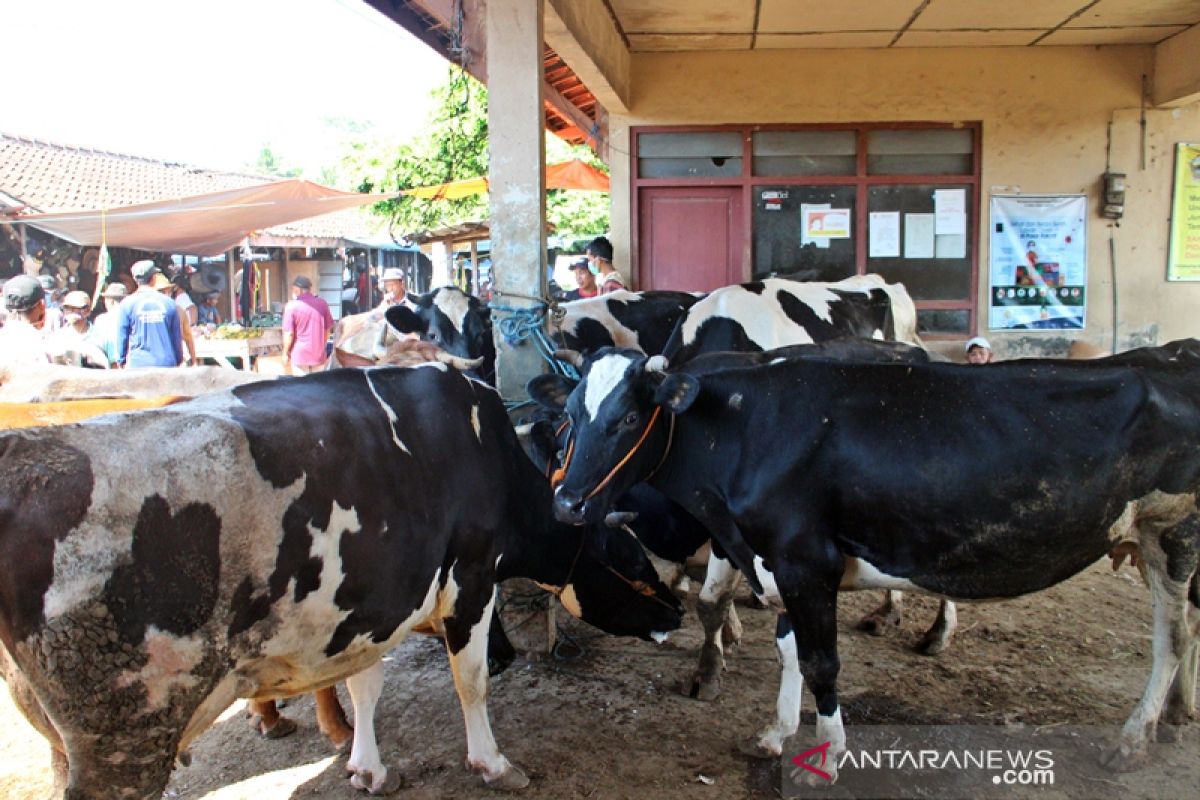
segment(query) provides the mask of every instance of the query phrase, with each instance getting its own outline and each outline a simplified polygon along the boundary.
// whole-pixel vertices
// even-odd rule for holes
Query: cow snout
[[[582,525],[585,521],[585,500],[578,495],[560,488],[555,494],[554,501],[554,515],[561,522],[572,525]]]

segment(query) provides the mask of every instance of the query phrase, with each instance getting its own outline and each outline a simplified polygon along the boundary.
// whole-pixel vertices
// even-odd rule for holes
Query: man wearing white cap
[[[974,365],[982,365],[990,363],[993,358],[993,353],[989,341],[981,336],[976,336],[967,341],[965,347],[967,363]]]
[[[379,312],[385,312],[389,307],[403,303],[415,310],[415,306],[408,296],[406,290],[406,279],[403,271],[399,268],[385,268],[381,279],[384,295],[382,300],[375,310]]]

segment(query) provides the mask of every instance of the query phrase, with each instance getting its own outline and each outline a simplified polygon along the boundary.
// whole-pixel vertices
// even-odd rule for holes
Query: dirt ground
[[[735,746],[771,718],[778,681],[771,613],[738,605],[746,631],[741,649],[729,658],[722,696],[708,704],[680,696],[674,687],[693,664],[701,633],[693,614],[663,646],[605,637],[572,620],[562,625],[584,648],[574,660],[521,658],[492,683],[490,709],[496,738],[507,756],[526,770],[532,784],[520,794],[530,800],[573,798],[772,798],[780,792],[779,764],[742,757]],[[910,650],[936,609],[935,600],[909,596],[903,626],[878,639],[853,631],[853,622],[878,602],[879,592],[841,596],[841,695],[846,723],[937,724],[1120,725],[1141,693],[1148,675],[1151,643],[1148,593],[1130,568],[1113,575],[1106,560],[1050,591],[1017,600],[959,607],[959,635],[946,653],[932,658]],[[387,682],[377,715],[381,753],[388,766],[398,765],[408,781],[399,798],[421,799],[495,797],[463,766],[466,736],[442,644],[416,636],[395,649],[387,661]],[[350,798],[356,794],[343,776],[346,755],[334,753],[316,729],[311,698],[292,701],[284,711],[301,725],[299,731],[283,741],[265,741],[250,729],[238,705],[194,746],[192,766],[176,768],[166,798]],[[1117,776],[1100,769],[1074,776],[1074,795],[1118,798],[1194,796],[1162,785],[1163,779],[1200,779],[1200,734],[1190,730],[1181,743],[1153,746],[1151,766],[1139,773]],[[5,692],[0,697],[0,798],[44,797],[49,785],[47,747],[17,713]],[[812,737],[812,698],[806,691],[800,737]]]

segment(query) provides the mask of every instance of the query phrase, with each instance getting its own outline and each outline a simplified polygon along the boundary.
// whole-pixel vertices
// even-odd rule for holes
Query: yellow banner
[[[1177,143],[1168,268],[1168,280],[1181,281],[1200,281],[1200,144]]]

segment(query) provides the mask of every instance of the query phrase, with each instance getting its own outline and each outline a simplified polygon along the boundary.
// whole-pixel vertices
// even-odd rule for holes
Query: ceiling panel
[[[1187,26],[1175,26],[1134,27],[1128,28],[1060,29],[1038,43],[1040,45],[1074,46],[1089,45],[1138,44],[1153,44],[1185,30]]]
[[[753,33],[755,0],[609,0],[626,34],[657,33],[663,34],[684,33]]]
[[[926,7],[913,23],[912,29],[936,29],[940,30],[971,29],[1026,29],[1039,28],[1044,31],[1057,26],[1086,4],[1087,0],[1039,0],[1035,2],[998,3],[994,0],[931,0],[930,4]]]
[[[1045,32],[1040,30],[954,31],[908,31],[900,38],[894,47],[980,47],[1027,46]]]
[[[1171,24],[1193,25],[1200,21],[1200,0],[1100,0],[1095,5],[1065,26],[1069,28],[1127,26],[1132,27]]]
[[[829,49],[852,48],[886,48],[896,35],[890,31],[877,32],[790,34],[759,34],[755,44],[755,49]]]
[[[1034,2],[1010,2],[1006,0],[607,0],[635,51],[675,51],[751,49],[821,49],[896,47],[957,47],[1048,45],[1154,44],[1179,32],[1185,26],[1200,23],[1200,0],[1038,0]]]
[[[919,0],[809,0],[762,0],[759,18],[759,33],[787,33],[897,30],[904,25],[920,4]]]
[[[720,35],[696,34],[680,35],[640,34],[629,34],[631,49],[636,52],[686,51],[697,50],[748,50],[751,44],[752,36],[748,34]]]

